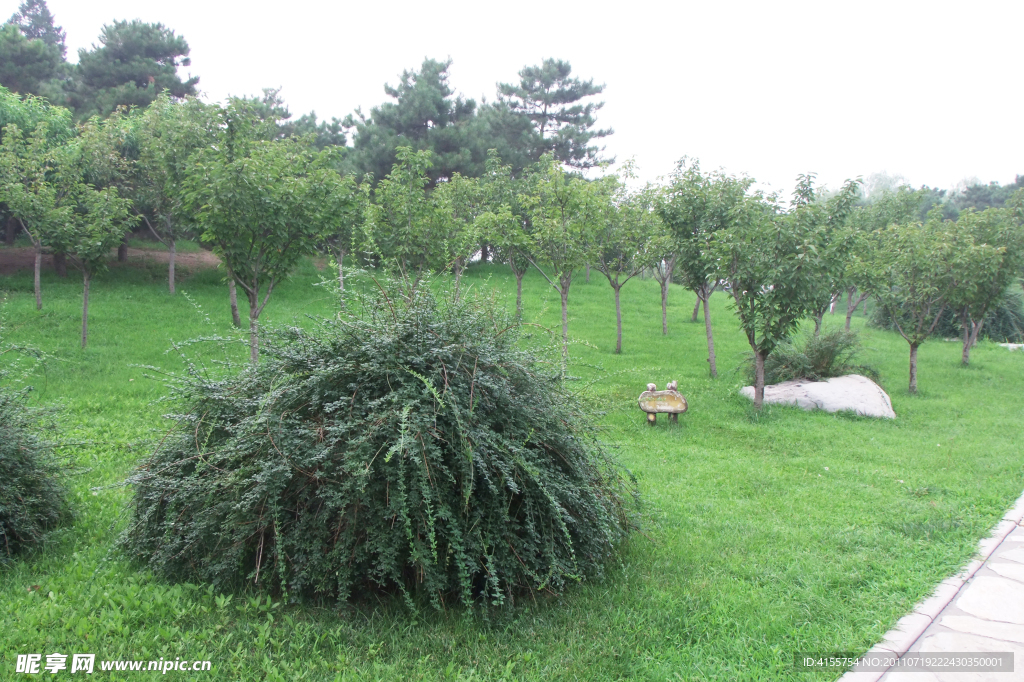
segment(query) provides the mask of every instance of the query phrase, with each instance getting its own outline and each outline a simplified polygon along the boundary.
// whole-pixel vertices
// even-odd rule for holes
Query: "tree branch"
[[[155,230],[145,214],[137,210],[136,209],[135,213],[143,219],[150,231],[156,239],[166,246],[167,244],[158,234]]]
[[[528,261],[540,272],[553,288],[561,294],[562,292],[561,288],[552,281],[550,277],[539,267],[529,255],[524,254]]]

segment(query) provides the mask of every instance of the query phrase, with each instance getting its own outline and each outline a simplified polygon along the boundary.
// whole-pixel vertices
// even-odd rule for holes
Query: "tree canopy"
[[[0,29],[0,84],[17,93],[41,95],[60,100],[62,80],[67,74],[65,32],[57,25],[44,0],[25,0],[14,15]]]
[[[583,80],[571,76],[572,68],[567,60],[545,59],[540,65],[524,67],[519,73],[520,80],[518,84],[501,83],[498,87],[500,100],[512,111],[526,116],[533,125],[535,138],[532,142],[535,146],[534,154],[537,158],[544,153],[550,153],[557,161],[579,169],[591,168],[604,161],[615,160],[601,158],[600,153],[604,149],[590,143],[613,133],[612,129],[594,129],[596,112],[603,106],[603,102],[583,101],[603,93],[604,85],[594,85],[593,79]]]
[[[117,22],[103,27],[98,43],[90,50],[81,49],[69,101],[79,120],[94,115],[106,116],[118,106],[147,106],[163,91],[176,98],[195,95],[199,77],[189,77],[184,80],[178,75],[178,68],[190,65],[188,42],[172,30],[158,23],[154,24],[134,20]]]
[[[398,158],[398,147],[408,147],[416,151],[430,150],[432,162],[428,175],[431,185],[458,172],[464,175],[478,176],[482,173],[486,152],[474,143],[476,101],[457,95],[448,83],[448,71],[452,60],[441,61],[425,59],[419,71],[404,71],[397,86],[384,85],[385,93],[394,100],[374,107],[367,118],[359,111],[345,119],[345,125],[354,129],[352,140],[351,168],[361,174],[371,172],[376,180],[384,179]]]

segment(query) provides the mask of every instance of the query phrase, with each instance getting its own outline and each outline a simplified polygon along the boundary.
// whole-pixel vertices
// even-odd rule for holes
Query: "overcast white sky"
[[[224,2],[216,0],[47,0],[51,10],[68,34],[69,59],[96,41],[102,25],[120,18],[163,23],[187,39],[198,84],[207,98],[259,93],[262,87],[279,87],[295,116],[314,109],[321,118],[342,117],[361,105],[365,111],[384,100],[383,83],[396,82],[401,70],[418,68],[424,57],[453,58],[450,83],[467,97],[494,99],[496,81],[515,81],[518,69],[550,56],[569,60],[577,74],[607,84],[598,124],[616,131],[607,141],[607,152],[621,159],[636,157],[642,177],[652,179],[670,171],[680,156],[698,157],[705,168],[723,167],[788,190],[799,172],[817,172],[821,181],[835,186],[845,178],[881,171],[902,174],[913,183],[948,188],[968,176],[1005,183],[1024,173],[1020,33],[1024,20],[1024,1],[1006,1],[762,2],[480,2]],[[1,20],[14,12],[20,0],[0,0]]]

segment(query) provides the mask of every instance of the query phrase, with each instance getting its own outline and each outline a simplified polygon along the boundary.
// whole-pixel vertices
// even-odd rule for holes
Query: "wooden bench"
[[[658,413],[666,413],[671,423],[677,423],[679,414],[687,411],[687,403],[684,397],[677,392],[677,381],[672,381],[667,384],[665,391],[657,391],[655,383],[648,383],[646,391],[641,394],[638,399],[638,404],[641,410],[647,414],[648,425],[655,426]]]

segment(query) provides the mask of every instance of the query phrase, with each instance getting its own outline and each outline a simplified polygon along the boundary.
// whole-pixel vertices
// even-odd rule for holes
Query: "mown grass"
[[[573,371],[603,414],[605,437],[639,479],[651,517],[645,533],[632,540],[607,578],[485,618],[461,611],[411,613],[397,602],[314,608],[245,595],[221,596],[199,586],[166,584],[109,554],[129,491],[117,485],[161,431],[163,385],[137,366],[181,367],[174,354],[165,353],[171,341],[231,331],[223,274],[210,269],[186,276],[174,298],[165,292],[165,268],[155,265],[113,268],[92,286],[89,348],[79,350],[80,282],[44,277],[44,310],[34,311],[30,272],[0,279],[15,341],[32,343],[53,356],[33,379],[36,401],[63,403],[66,449],[81,468],[72,485],[78,517],[43,549],[0,573],[0,678],[12,678],[17,653],[95,653],[98,659],[211,659],[213,673],[170,673],[194,678],[253,680],[498,680],[748,680],[835,679],[839,673],[796,673],[794,652],[864,651],[941,580],[969,561],[977,543],[1024,488],[1024,457],[1015,441],[1024,411],[1020,384],[1024,357],[983,342],[961,369],[957,343],[928,342],[920,352],[920,396],[906,392],[907,345],[894,334],[863,328],[864,362],[877,366],[898,416],[893,422],[775,407],[756,414],[738,392],[745,345],[722,293],[712,298],[721,377],[708,379],[703,325],[688,322],[694,297],[676,286],[671,290],[669,336],[662,337],[657,283],[633,281],[623,291],[624,353],[616,357],[612,291],[595,272],[590,284],[580,279],[570,294]],[[308,262],[274,294],[263,321],[302,324],[305,315],[333,313],[334,303]],[[634,401],[648,380],[662,384],[676,378],[691,407],[676,426],[647,427]],[[557,293],[532,273],[523,286],[527,320],[555,330],[559,313]],[[514,281],[500,266],[471,267],[466,279],[473,287],[503,289],[513,305]],[[154,673],[100,673],[106,679],[145,679]]]

